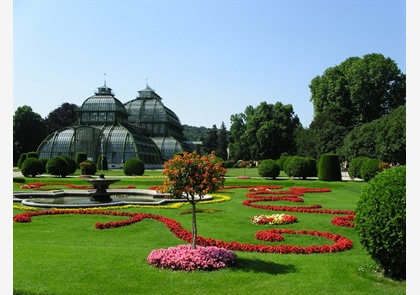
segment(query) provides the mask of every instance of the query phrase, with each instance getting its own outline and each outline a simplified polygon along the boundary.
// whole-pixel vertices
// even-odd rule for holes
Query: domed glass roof
[[[84,101],[82,105],[79,109],[79,112],[116,112],[120,113],[127,114],[127,112],[122,102],[117,99],[112,91],[113,90],[105,85],[99,88],[95,95],[88,98]]]
[[[162,98],[157,94],[148,85],[145,90],[138,91],[138,97],[124,104],[127,110],[128,114],[128,121],[135,124],[139,125],[143,123],[168,123],[172,124],[176,126],[181,126],[181,123],[178,117],[173,111],[169,109],[161,102]]]

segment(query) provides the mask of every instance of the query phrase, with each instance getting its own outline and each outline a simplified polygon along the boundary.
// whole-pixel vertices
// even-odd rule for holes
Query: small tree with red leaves
[[[161,192],[171,193],[176,198],[185,198],[192,206],[192,249],[196,248],[197,227],[196,224],[196,205],[206,194],[216,192],[224,183],[224,176],[227,170],[222,167],[222,162],[218,161],[214,152],[208,155],[201,156],[195,151],[191,153],[185,152],[181,155],[176,155],[171,159],[165,162],[162,174],[167,176],[164,181],[164,185],[157,189]]]

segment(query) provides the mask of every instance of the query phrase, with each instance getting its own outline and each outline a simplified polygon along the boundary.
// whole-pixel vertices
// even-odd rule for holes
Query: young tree
[[[224,183],[224,176],[227,170],[222,167],[222,162],[217,162],[215,153],[213,152],[208,155],[201,156],[195,151],[191,153],[186,152],[182,155],[177,155],[164,163],[164,169],[162,174],[167,176],[164,181],[163,186],[159,187],[158,191],[171,193],[176,198],[186,198],[192,206],[192,248],[196,249],[197,226],[196,223],[196,204],[201,200],[204,195],[217,191]]]

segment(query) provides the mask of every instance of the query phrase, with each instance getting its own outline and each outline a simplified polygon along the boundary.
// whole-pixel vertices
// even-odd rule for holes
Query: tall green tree
[[[315,133],[318,144],[318,153],[336,152],[342,146],[344,138],[350,131],[356,127],[379,118],[391,112],[406,102],[406,76],[401,71],[393,60],[377,53],[365,54],[362,58],[356,57],[350,57],[337,66],[329,68],[320,76],[313,78],[309,86],[311,93],[311,101],[314,105],[314,119],[310,127]]]
[[[244,114],[235,115],[231,117],[231,142],[228,149],[232,151],[234,156],[242,155],[244,157],[234,159],[252,160],[275,159],[279,158],[282,153],[288,153],[293,154],[296,150],[296,145],[294,137],[295,130],[301,126],[299,119],[295,114],[291,105],[284,105],[279,102],[272,104],[263,102],[255,108],[251,106],[247,107]],[[242,151],[237,151],[243,147],[247,147]]]
[[[235,161],[242,159],[250,159],[250,154],[249,147],[247,144],[248,140],[248,136],[246,132],[246,117],[244,113],[237,114],[231,115],[231,125],[229,137],[229,145],[228,143],[229,151],[229,158]]]
[[[386,58],[381,54],[374,53],[365,55],[361,58],[357,57],[350,57],[337,66],[327,69],[322,76],[317,76],[313,78],[309,86],[311,93],[310,101],[314,104],[315,117],[320,115],[332,107],[337,107],[349,110],[351,116],[346,118],[342,118],[341,125],[352,127],[369,122],[391,112],[399,106],[405,104],[406,98],[406,75],[402,73],[395,62],[391,58]]]
[[[344,139],[342,148],[339,151],[341,157],[350,160],[359,157],[377,158],[387,162],[398,162],[401,164],[406,164],[406,106],[404,105],[399,107],[389,114],[385,115],[378,119],[355,128],[350,132],[347,135]]]
[[[210,130],[209,128],[206,136],[202,138],[203,144],[202,152],[209,154],[212,152],[216,152],[218,148],[218,130],[216,126],[214,124]]]
[[[227,160],[228,156],[228,150],[227,152],[228,146],[228,132],[224,123],[223,121],[222,123],[219,130],[218,131],[218,139],[217,146],[216,155],[224,160]]]
[[[13,162],[16,163],[20,154],[29,152],[36,151],[38,147],[46,136],[48,135],[48,131],[46,125],[44,121],[40,115],[34,112],[30,106],[24,105],[25,106],[18,107],[15,112],[13,118]]]
[[[64,103],[62,105],[51,112],[48,115],[45,119],[45,122],[48,129],[48,133],[51,133],[62,128],[69,126],[75,122],[77,118],[77,111],[78,107],[76,104]]]

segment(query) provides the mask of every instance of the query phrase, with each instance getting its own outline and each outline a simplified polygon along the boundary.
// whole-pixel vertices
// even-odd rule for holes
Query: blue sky
[[[124,103],[136,97],[138,91],[146,88],[146,81],[163,99],[163,103],[177,114],[182,124],[207,127],[220,126],[223,121],[229,129],[231,115],[244,112],[247,106],[257,107],[261,102],[291,104],[304,127],[308,127],[313,118],[313,105],[310,100],[311,93],[308,86],[313,78],[350,57],[378,52],[394,60],[402,71],[406,74],[406,1],[228,1],[31,1],[13,0],[13,109],[27,104],[43,117],[65,102],[81,105],[98,87],[103,85],[106,72],[106,81],[120,101]]]

